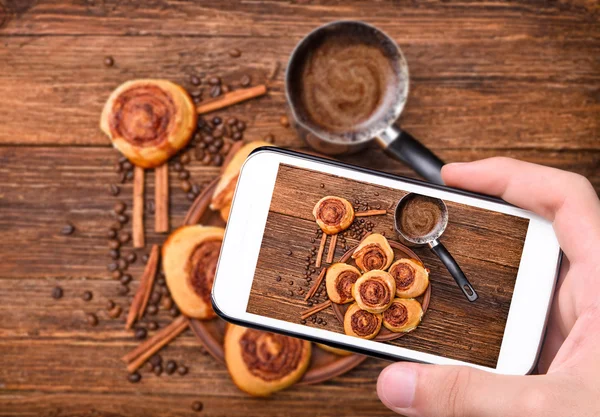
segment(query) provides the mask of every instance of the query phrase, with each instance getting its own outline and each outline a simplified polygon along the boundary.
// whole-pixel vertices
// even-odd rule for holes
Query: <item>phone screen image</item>
[[[529,223],[528,219],[450,201],[443,202],[447,224],[438,239],[452,255],[476,291],[479,298],[472,303],[467,299],[444,264],[427,245],[407,241],[396,231],[398,227],[412,235],[431,233],[439,219],[437,209],[417,200],[406,204],[406,217],[396,220],[394,214],[398,202],[409,193],[405,191],[288,165],[281,164],[278,170],[247,306],[248,313],[335,332],[492,368],[496,368]],[[320,305],[323,309],[313,314],[306,315]]]

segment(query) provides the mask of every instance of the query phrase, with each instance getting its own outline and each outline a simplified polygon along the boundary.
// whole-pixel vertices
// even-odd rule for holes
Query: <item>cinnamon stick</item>
[[[165,233],[169,231],[169,176],[168,163],[164,163],[163,165],[155,168],[155,231],[159,233]]]
[[[183,225],[193,225],[198,223],[206,211],[211,201],[214,190],[220,179],[220,175],[211,181],[202,191],[196,198],[190,207],[187,213],[183,222]]]
[[[327,270],[327,268],[323,268],[320,273],[318,277],[313,284],[307,293],[304,299],[306,301],[312,297],[316,292],[318,288],[321,284],[325,276],[325,274]]]
[[[315,264],[316,268],[321,266],[322,258],[324,250],[327,237],[327,234],[323,233],[320,244]]]
[[[369,216],[382,215],[387,214],[387,210],[383,209],[372,209],[374,210],[369,210],[361,212],[355,212],[355,217],[364,217]]]
[[[160,332],[146,342],[139,346],[132,352],[124,357],[123,360],[130,363],[126,366],[129,373],[133,372],[143,365],[148,359],[184,331],[189,325],[189,320],[184,316],[180,316]],[[136,352],[134,359],[127,360],[126,357],[131,355]]]
[[[338,234],[334,234],[336,235],[333,235],[331,240],[330,243],[326,260],[328,263],[332,263],[335,252],[335,248],[336,248]]]
[[[144,168],[135,166],[134,171],[133,198],[132,221],[132,235],[134,248],[141,248],[145,246],[144,223]]]
[[[158,267],[159,253],[159,245],[153,245],[149,259],[141,278],[138,288],[136,292],[129,310],[126,322],[126,329],[130,329],[135,321],[142,317],[151,293],[154,280]]]
[[[266,85],[259,85],[257,86],[233,91],[225,94],[213,100],[208,101],[197,106],[197,114],[203,114],[217,110],[254,98],[264,95],[267,91]]]
[[[331,300],[328,300],[309,309],[303,312],[301,316],[301,319],[305,320],[306,319],[314,314],[319,312],[327,308],[332,304]]]

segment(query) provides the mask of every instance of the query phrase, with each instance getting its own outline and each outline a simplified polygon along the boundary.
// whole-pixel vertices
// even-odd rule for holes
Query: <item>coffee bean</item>
[[[61,232],[64,236],[70,235],[75,231],[75,227],[70,223],[68,223],[62,227]]]
[[[133,169],[133,165],[132,164],[129,160],[125,159],[126,160],[122,161],[123,167],[123,169],[127,170],[131,170]]]
[[[92,313],[87,313],[86,315],[86,319],[87,323],[91,326],[96,326],[98,323],[98,319],[96,315]]]
[[[146,310],[147,314],[152,315],[156,315],[158,311],[158,309],[156,305],[152,304],[150,305],[148,305]]]
[[[144,366],[146,371],[149,372],[153,372],[154,368],[154,367],[151,363],[147,362],[146,363]]]
[[[135,252],[128,252],[125,258],[130,264],[135,262],[137,258],[137,256]]]
[[[177,369],[178,374],[183,376],[187,374],[189,370],[188,367],[184,366],[185,365],[180,365]]]
[[[160,354],[156,354],[151,357],[150,357],[149,361],[154,367],[161,365],[163,360],[161,355]]]
[[[189,177],[189,172],[184,170],[180,172],[179,171],[178,177],[179,179],[184,180],[188,179]]]
[[[120,192],[120,187],[115,184],[110,184],[109,189],[109,193],[113,196],[118,196]]]
[[[122,285],[126,285],[130,283],[132,280],[132,276],[129,274],[124,274],[126,275],[122,275],[121,279],[120,277],[120,282]]]
[[[213,156],[212,161],[215,166],[221,166],[223,162],[223,156],[219,154]]]
[[[161,288],[159,289],[162,295],[169,295],[169,291],[168,287],[164,286],[163,287],[159,287]]]
[[[178,172],[182,170],[183,168],[182,164],[179,162],[175,162],[173,165],[173,167],[174,171]]]
[[[126,207],[126,205],[124,202],[120,201],[119,201],[114,205],[113,210],[116,214],[121,214],[125,211]]]
[[[190,201],[194,201],[196,197],[196,195],[194,193],[190,192],[189,191],[186,195],[187,199]]]
[[[220,127],[216,129],[215,129],[212,134],[213,138],[222,138],[224,135],[224,129]]]
[[[169,313],[171,317],[175,317],[179,316],[180,312],[179,311],[176,307],[172,307],[169,312]]]
[[[107,265],[108,272],[112,272],[118,269],[118,267],[117,263],[113,262],[112,262]]]
[[[115,319],[119,318],[122,312],[122,308],[120,306],[116,305],[109,311],[109,316],[114,319]]]
[[[117,231],[122,229],[123,225],[123,224],[117,221],[114,221],[110,227],[110,228]]]
[[[92,300],[93,296],[93,293],[90,291],[84,291],[82,295],[82,298],[84,301],[88,301]]]
[[[292,296],[294,295],[294,292],[291,290],[289,290],[289,295]]]
[[[150,321],[147,326],[148,330],[149,330],[153,331],[158,329],[158,323],[155,321]]]
[[[141,379],[141,375],[139,372],[135,372],[128,375],[128,381],[131,383],[138,383]]]
[[[162,365],[159,364],[159,365],[154,366],[154,373],[156,376],[160,376],[162,374],[163,370]]]
[[[212,156],[211,155],[207,153],[203,158],[201,162],[202,162],[203,166],[204,164],[205,166],[210,164],[212,160]]]
[[[201,81],[200,78],[195,75],[191,75],[193,76],[190,76],[190,83],[195,86],[196,86],[200,85]]]
[[[168,360],[166,364],[165,370],[168,375],[172,375],[177,369],[177,363],[173,360]]]
[[[201,100],[201,98],[203,94],[203,90],[201,89],[197,90],[195,90],[190,93],[190,94],[194,100],[195,99]]]
[[[286,115],[282,115],[280,118],[280,123],[283,127],[287,127],[286,128],[290,126],[290,123],[288,117]]]
[[[323,320],[322,325],[325,326],[327,325],[327,321]]]
[[[121,278],[122,276],[122,271],[118,270],[113,271],[111,274],[112,279],[117,280]]]
[[[63,290],[61,287],[57,286],[55,287],[54,287],[51,294],[54,299],[59,299],[63,297]]]
[[[125,295],[129,293],[129,287],[125,285],[120,285],[117,290],[119,295]]]
[[[200,401],[194,401],[191,407],[193,411],[198,412],[202,411],[203,409],[203,403]]]
[[[235,141],[238,141],[242,139],[243,138],[243,134],[240,132],[236,132],[232,135],[232,139]]]
[[[105,303],[105,308],[108,310],[110,310],[115,307],[115,303],[111,300],[107,300],[106,305]]]
[[[121,232],[119,235],[118,240],[123,244],[124,244],[130,241],[131,237],[131,234],[128,232]]]
[[[280,282],[281,280],[281,276],[277,276],[276,279],[277,282]]]
[[[287,283],[290,285],[293,285],[294,283],[295,282],[291,280]]]
[[[240,85],[243,87],[248,87],[251,83],[251,77],[247,74],[245,74],[241,77],[240,81]]]
[[[239,49],[235,48],[234,48],[230,50],[229,49],[229,54],[232,58],[236,58],[240,57],[242,53]]]
[[[229,142],[224,142],[222,148],[221,146],[221,151],[224,155],[228,154],[231,148],[231,146]]]
[[[216,76],[213,76],[209,78],[208,81],[209,84],[215,86],[221,84],[221,80],[220,78]]]
[[[236,125],[236,126],[238,130],[243,132],[246,128],[246,123],[243,121],[239,120]]]
[[[288,250],[287,253],[288,256],[290,256],[294,253],[290,250]]]
[[[221,90],[222,92],[221,86],[217,85],[215,85],[211,87],[210,92],[210,96],[213,98],[218,97],[220,94],[221,96]]]
[[[166,296],[162,298],[161,303],[161,307],[165,310],[169,310],[173,308],[173,302],[171,298],[167,296]]]
[[[104,65],[104,66],[108,67],[112,67],[114,64],[114,58],[111,56],[106,56],[103,61]]]
[[[117,216],[117,218],[118,222],[122,224],[126,223],[128,220],[128,216],[125,214],[121,214]]]
[[[216,116],[214,116],[212,120],[212,123],[216,126],[221,124],[222,123],[222,119],[220,117]]]
[[[274,135],[269,133],[264,137],[264,141],[268,142],[269,143],[274,143],[275,139]]]
[[[162,295],[158,292],[153,292],[150,297],[150,301],[149,299],[150,304],[154,305],[158,304],[161,300]]]
[[[143,328],[137,328],[134,335],[135,339],[140,340],[142,340],[146,338],[147,336],[147,330]]]
[[[205,155],[204,148],[206,148],[206,144],[202,143],[203,146],[204,144],[204,147],[197,146],[194,151],[194,154],[197,161],[201,161],[204,157]]]
[[[199,194],[201,190],[200,189],[199,185],[197,184],[193,184],[192,187],[191,192],[197,195],[198,194]]]
[[[181,163],[184,164],[184,165],[189,163],[190,161],[190,155],[188,153],[184,153],[180,158]]]
[[[187,193],[188,192],[191,190],[191,185],[189,181],[185,180],[180,182],[180,187],[182,190],[183,191]]]
[[[110,257],[115,260],[119,258],[120,256],[120,254],[118,250],[116,249],[110,249],[109,254]]]

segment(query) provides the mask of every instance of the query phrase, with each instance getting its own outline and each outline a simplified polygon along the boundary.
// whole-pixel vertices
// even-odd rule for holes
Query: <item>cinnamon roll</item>
[[[210,296],[215,275],[217,263],[224,234],[224,228],[196,225],[182,227],[173,232],[165,242],[162,249],[163,267],[166,277],[166,281],[173,299],[179,308],[186,316],[201,319],[209,319],[215,317],[211,302]]]
[[[344,317],[344,330],[345,334],[366,339],[373,339],[379,332],[381,328],[383,319],[381,314],[372,313],[362,309],[354,302],[347,310]]]
[[[357,304],[362,309],[374,313],[380,313],[386,310],[391,304],[394,298],[395,292],[395,282],[391,275],[384,271],[378,270],[374,270],[366,273],[359,278],[355,283],[352,289],[353,296]]]
[[[285,389],[296,382],[303,376],[309,365],[311,356],[311,342],[301,340],[282,335],[250,329],[235,325],[228,325],[225,336],[224,345],[225,362],[234,383],[243,391],[255,396],[267,396],[274,392]]]
[[[373,233],[365,238],[358,246],[352,255],[358,267],[364,272],[375,270],[386,270],[392,264],[394,257],[394,252],[386,238],[382,234]]]
[[[235,154],[225,168],[217,185],[213,194],[210,206],[211,210],[219,211],[221,216],[224,221],[228,220],[234,193],[242,165],[253,150],[262,146],[273,146],[272,144],[262,141],[254,141],[248,143],[240,148]]]
[[[145,168],[153,168],[161,165],[186,145],[196,127],[197,115],[193,101],[184,89],[178,85],[166,80],[143,79],[129,81],[122,84],[111,94],[105,105],[101,116],[100,127],[103,132],[109,136],[114,146],[136,165]]]
[[[336,234],[348,228],[354,219],[354,208],[346,199],[334,196],[326,196],[317,202],[313,210],[313,215],[315,218],[317,223],[324,233],[331,235]]]
[[[426,290],[429,284],[429,275],[428,271],[418,260],[412,259],[402,258],[392,264],[389,270],[390,275],[394,278],[396,285],[396,296],[402,298],[413,298],[422,295]]]
[[[326,281],[326,288],[329,299],[335,303],[342,304],[350,302],[354,299],[352,293],[352,287],[361,274],[354,266],[343,263],[333,263],[327,270],[325,279]]]
[[[393,332],[409,332],[415,329],[420,324],[423,314],[422,305],[416,300],[411,298],[406,299],[397,298],[393,300],[392,304],[383,314],[383,326]]]

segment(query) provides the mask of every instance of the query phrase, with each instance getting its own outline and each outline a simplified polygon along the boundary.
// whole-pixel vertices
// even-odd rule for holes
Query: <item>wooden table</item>
[[[361,18],[382,28],[398,41],[409,62],[412,79],[410,99],[400,123],[446,161],[468,161],[495,155],[509,156],[579,172],[600,189],[600,29],[598,9],[593,1],[519,3],[494,1],[482,3],[406,2],[401,4],[345,1],[327,5],[322,2],[230,2],[82,0],[77,2],[0,0],[0,415],[198,415],[189,408],[194,399],[204,401],[203,415],[390,415],[375,396],[375,382],[384,362],[370,359],[350,373],[318,386],[295,387],[268,400],[250,398],[234,387],[224,368],[203,354],[189,331],[166,349],[163,355],[191,366],[188,376],[147,376],[138,384],[130,384],[119,358],[138,344],[118,320],[110,320],[102,313],[97,328],[85,324],[84,313],[102,310],[107,299],[123,300],[105,268],[108,261],[105,237],[115,199],[108,194],[107,185],[116,179],[112,167],[118,156],[98,129],[100,110],[111,90],[127,79],[147,77],[167,78],[188,87],[190,74],[216,74],[232,84],[248,73],[255,84],[264,82],[277,61],[283,66],[295,43],[314,26],[336,19]],[[238,116],[248,122],[247,140],[274,133],[278,145],[303,149],[298,137],[278,123],[286,108],[282,85],[283,71],[279,71],[267,97],[231,108],[221,114]],[[344,160],[410,176],[405,166],[384,157],[379,149],[372,149]],[[183,192],[174,187],[171,200],[172,226],[180,223],[189,204]],[[213,178],[218,170],[191,163],[192,177],[199,182]],[[49,295],[56,284],[63,286],[66,295],[58,302]],[[68,220],[77,228],[72,236],[63,236],[59,231]],[[90,303],[80,299],[84,289],[95,293]],[[130,202],[131,185],[125,185],[120,196]],[[136,281],[143,269],[139,261],[131,269]],[[227,54],[232,47],[242,50],[242,56],[234,59]],[[148,243],[161,242],[163,237],[149,232]],[[114,56],[114,67],[103,66],[105,56]],[[171,319],[158,315],[162,325]],[[148,229],[154,222],[147,216]]]

